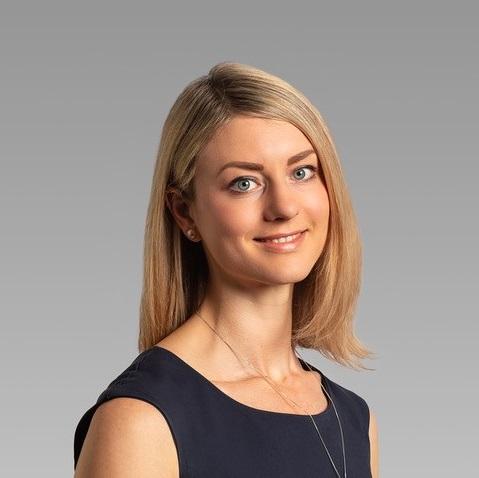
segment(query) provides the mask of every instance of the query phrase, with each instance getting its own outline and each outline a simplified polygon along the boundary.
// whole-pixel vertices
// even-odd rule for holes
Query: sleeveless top
[[[177,451],[180,478],[338,478],[325,449],[309,415],[302,415],[257,409],[237,401],[222,391],[173,352],[156,345],[139,354],[132,362],[99,396],[95,404],[84,413],[77,425],[74,436],[74,469],[77,464],[81,449],[94,413],[100,404],[117,397],[128,397],[140,399],[153,405],[165,418],[171,431]],[[341,435],[336,413],[340,419],[343,431],[347,473],[350,478],[370,478],[369,407],[363,398],[331,380],[310,363],[311,368],[321,375],[323,384],[336,406],[336,412],[327,396],[328,407],[318,414],[312,415],[340,476],[344,475]],[[309,370],[305,362],[298,357],[304,370]]]

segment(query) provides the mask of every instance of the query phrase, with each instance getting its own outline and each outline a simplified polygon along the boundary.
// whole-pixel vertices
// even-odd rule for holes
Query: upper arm
[[[178,478],[179,474],[176,446],[168,424],[162,413],[154,406],[140,399],[121,397],[116,397],[100,405],[94,414],[79,457],[75,472],[74,478],[104,478],[113,476],[117,478]]]
[[[372,478],[379,478],[379,455],[378,457],[379,450],[378,437],[377,422],[375,414],[370,410],[369,430],[370,452],[370,458],[371,470]]]

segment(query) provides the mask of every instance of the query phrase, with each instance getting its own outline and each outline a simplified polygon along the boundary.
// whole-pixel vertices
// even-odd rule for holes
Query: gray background
[[[379,355],[365,364],[376,372],[355,372],[329,362],[317,352],[300,351],[334,380],[362,395],[377,414],[380,439],[381,477],[476,476],[478,386],[475,351],[478,340],[477,236],[478,16],[472,2],[299,2],[182,2],[174,6],[159,2],[2,2],[0,18],[1,85],[0,92],[1,164],[0,179],[1,245],[0,250],[2,399],[0,476],[71,476],[73,472],[73,432],[80,417],[96,400],[99,394],[137,355],[138,309],[142,268],[143,229],[159,135],[168,109],[185,85],[221,60],[238,61],[256,66],[284,78],[304,92],[319,109],[332,130],[357,212],[364,244],[363,286],[356,322],[358,336]]]

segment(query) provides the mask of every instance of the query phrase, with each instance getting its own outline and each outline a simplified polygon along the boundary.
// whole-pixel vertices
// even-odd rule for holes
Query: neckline
[[[304,414],[298,414],[286,412],[281,412],[256,408],[240,402],[224,392],[192,366],[170,350],[158,345],[154,345],[150,350],[156,349],[177,361],[177,362],[190,371],[203,383],[218,394],[231,403],[242,408],[258,414],[262,414],[289,417],[299,417],[302,419],[311,417],[310,415]],[[309,366],[321,376],[321,382],[327,390],[326,398],[327,402],[326,408],[322,411],[316,414],[312,414],[311,416],[318,419],[328,416],[331,412],[333,407],[328,394],[331,394],[331,389],[329,383],[329,379],[318,369],[314,366],[308,363]],[[307,368],[306,363],[299,356],[298,358],[304,370],[311,371]]]

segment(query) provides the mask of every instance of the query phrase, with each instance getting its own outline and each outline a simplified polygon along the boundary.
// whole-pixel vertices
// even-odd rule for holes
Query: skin
[[[376,415],[370,410],[369,440],[370,442],[370,461],[372,478],[379,478],[379,455],[378,432]]]
[[[283,121],[237,116],[215,134],[198,158],[195,182],[197,196],[193,204],[185,203],[177,195],[171,202],[171,210],[180,228],[184,231],[193,228],[202,241],[209,265],[210,278],[205,299],[198,311],[223,337],[228,337],[233,348],[265,374],[278,382],[301,368],[291,347],[292,299],[294,283],[303,280],[309,273],[321,254],[327,235],[329,215],[329,204],[327,191],[318,174],[306,166],[319,167],[317,156],[313,153],[295,164],[287,166],[287,159],[299,152],[312,149],[310,142],[295,126]],[[301,245],[295,252],[275,253],[269,251],[253,238],[304,229],[308,229]],[[208,342],[204,352],[238,366],[229,356],[231,352],[202,324],[202,338]],[[218,175],[222,166],[231,161],[258,163],[264,167],[264,171],[254,171],[237,167],[225,169]],[[236,179],[246,175],[252,180],[243,182]],[[195,314],[190,320],[201,321]]]

